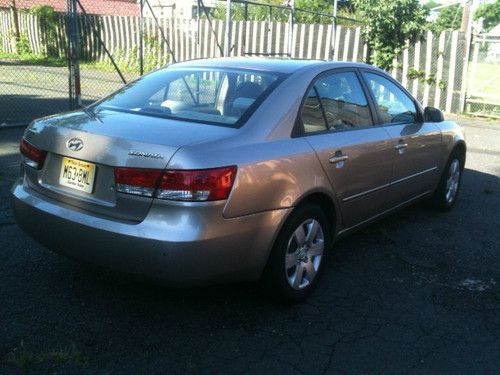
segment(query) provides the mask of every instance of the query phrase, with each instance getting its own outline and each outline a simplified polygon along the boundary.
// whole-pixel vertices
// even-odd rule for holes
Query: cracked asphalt
[[[500,374],[500,122],[461,117],[456,119],[466,127],[469,150],[460,198],[453,211],[445,214],[432,211],[421,204],[410,207],[338,242],[327,262],[326,272],[316,293],[305,304],[289,307],[276,304],[255,284],[226,285],[195,289],[169,289],[131,279],[121,274],[87,267],[55,255],[28,238],[14,223],[8,202],[9,188],[18,174],[17,146],[23,129],[0,129],[0,373],[238,373],[259,374],[276,373],[403,374]]]

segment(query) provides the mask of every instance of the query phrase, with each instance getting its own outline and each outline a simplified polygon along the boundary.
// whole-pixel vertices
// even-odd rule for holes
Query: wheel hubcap
[[[453,202],[458,191],[459,184],[460,180],[460,163],[458,159],[455,159],[451,162],[449,170],[449,175],[446,184],[445,198],[448,204]]]
[[[299,290],[305,288],[312,282],[316,275],[320,265],[324,250],[324,236],[323,231],[319,222],[313,219],[308,219],[299,225],[293,233],[288,242],[287,251],[285,255],[285,270],[288,283],[294,289]]]

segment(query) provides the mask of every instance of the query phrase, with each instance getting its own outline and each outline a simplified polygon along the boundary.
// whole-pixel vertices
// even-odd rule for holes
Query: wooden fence
[[[438,35],[428,32],[424,40],[408,47],[395,61],[396,65],[391,74],[396,78],[426,106],[430,105],[443,109],[447,112],[461,112],[465,95],[466,55],[466,39],[463,33],[447,31]],[[245,56],[253,54],[288,54],[294,58],[321,59],[348,61],[364,61],[366,57],[366,47],[363,43],[360,28],[337,26],[332,56],[332,26],[317,24],[295,24],[290,39],[290,26],[286,23],[257,21],[234,21],[232,25],[232,35],[231,56]],[[161,31],[152,18],[144,18],[144,40],[145,56],[159,64],[165,64],[172,60],[162,39],[162,31],[170,43],[177,60],[182,61],[196,58],[221,56],[218,43],[222,48],[225,30],[225,21],[212,20],[212,28],[207,20],[200,20],[200,45],[197,44],[198,25],[196,20],[160,18]],[[124,16],[80,16],[81,59],[103,61],[107,58],[104,51],[91,27],[93,24],[106,46],[117,60],[137,61],[139,41],[140,18]],[[36,17],[20,12],[19,21],[21,35],[28,39],[31,52],[44,53],[48,49],[42,42],[46,39]],[[5,53],[15,53],[12,35],[12,20],[9,11],[0,10],[0,46]],[[61,57],[65,55],[66,37],[63,18],[61,14],[57,27],[55,40],[49,41]]]

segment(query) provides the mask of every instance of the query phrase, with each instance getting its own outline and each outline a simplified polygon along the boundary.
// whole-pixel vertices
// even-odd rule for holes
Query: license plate
[[[70,188],[88,193],[92,193],[93,189],[96,168],[94,164],[79,160],[63,157],[59,181],[59,184]]]

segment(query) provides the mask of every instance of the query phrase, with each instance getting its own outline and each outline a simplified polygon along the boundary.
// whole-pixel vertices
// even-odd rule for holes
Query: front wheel
[[[327,250],[331,244],[331,226],[327,217],[321,208],[314,204],[306,204],[295,209],[284,225],[271,252],[264,276],[264,281],[273,294],[285,302],[296,303],[305,299],[314,289],[321,275]]]
[[[435,192],[431,199],[431,202],[434,207],[441,210],[446,211],[452,208],[456,201],[459,192],[463,168],[463,159],[457,151],[454,151],[451,155]]]

